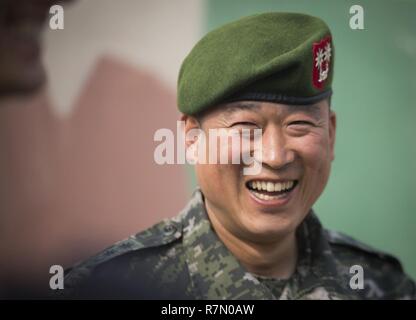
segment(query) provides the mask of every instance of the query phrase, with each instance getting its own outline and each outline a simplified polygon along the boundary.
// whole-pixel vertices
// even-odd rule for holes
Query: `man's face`
[[[44,24],[48,16],[50,6],[63,1],[41,0],[0,0],[0,95],[19,93],[29,93],[39,88],[45,81],[45,73],[41,59],[41,32]]]
[[[196,164],[196,172],[200,187],[204,195],[208,211],[227,231],[240,238],[259,243],[272,242],[296,230],[324,189],[328,179],[334,154],[335,128],[336,121],[335,115],[329,108],[328,101],[324,100],[314,105],[296,106],[262,102],[236,102],[223,105],[203,117],[200,122],[201,127],[207,135],[209,129],[262,129],[262,142],[261,172],[256,175],[243,175],[244,164]],[[188,122],[197,122],[188,118]]]

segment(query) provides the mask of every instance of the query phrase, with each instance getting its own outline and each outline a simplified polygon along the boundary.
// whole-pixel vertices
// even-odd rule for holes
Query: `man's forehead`
[[[274,108],[280,111],[289,113],[296,112],[300,112],[310,114],[318,118],[321,117],[323,101],[318,103],[305,105],[292,105],[275,103],[256,101],[239,101],[230,103],[224,105],[222,109],[225,116],[230,116],[238,112],[245,111],[257,113],[261,113],[266,108]]]

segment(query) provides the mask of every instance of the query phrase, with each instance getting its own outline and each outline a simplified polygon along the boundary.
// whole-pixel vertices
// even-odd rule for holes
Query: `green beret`
[[[318,18],[302,14],[292,13],[272,12],[246,17],[225,25],[209,33],[198,42],[183,62],[179,73],[178,84],[178,107],[182,113],[192,115],[200,113],[221,103],[240,100],[251,100],[275,102],[289,104],[311,104],[330,96],[333,73],[334,50],[329,29],[325,22]]]

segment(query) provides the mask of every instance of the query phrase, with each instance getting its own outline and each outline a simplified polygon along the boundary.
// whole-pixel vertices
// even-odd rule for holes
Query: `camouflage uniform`
[[[398,260],[391,256],[374,250],[340,233],[324,230],[312,210],[298,229],[297,235],[299,252],[296,270],[290,279],[285,280],[256,276],[246,271],[243,267],[218,238],[212,227],[205,210],[203,194],[197,189],[187,206],[177,217],[163,221],[150,228],[114,245],[96,256],[74,267],[65,278],[65,298],[87,298],[214,299],[416,299],[415,283],[405,275]],[[351,289],[349,284],[352,276],[349,269],[353,265],[361,265],[364,270],[364,289]]]

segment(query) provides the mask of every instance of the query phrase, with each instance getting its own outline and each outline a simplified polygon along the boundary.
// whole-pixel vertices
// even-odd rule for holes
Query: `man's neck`
[[[259,243],[240,238],[229,232],[217,218],[215,214],[207,207],[207,212],[213,227],[220,239],[230,251],[249,272],[257,275],[282,279],[287,279],[293,274],[296,268],[297,254],[297,245],[295,231],[272,243]]]

